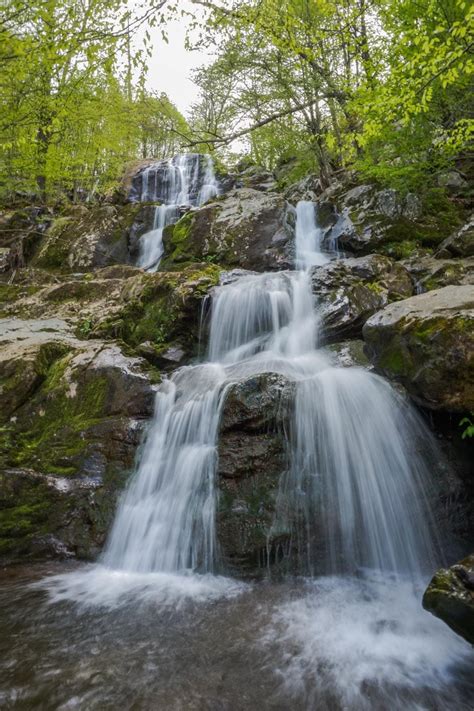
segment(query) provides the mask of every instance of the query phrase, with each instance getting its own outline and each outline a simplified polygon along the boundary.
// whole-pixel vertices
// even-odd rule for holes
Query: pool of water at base
[[[48,564],[0,570],[0,709],[10,709],[165,710],[247,711],[255,709],[336,711],[346,709],[381,711],[390,710],[469,711],[474,697],[474,653],[469,645],[421,608],[422,587],[365,570],[356,578],[323,578],[240,584],[225,578],[166,576],[131,579],[98,566]]]

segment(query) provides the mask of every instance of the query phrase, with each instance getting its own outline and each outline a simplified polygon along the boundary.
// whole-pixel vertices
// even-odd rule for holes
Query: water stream
[[[212,158],[207,155],[187,153],[175,157],[170,160],[165,160],[154,163],[145,168],[140,177],[141,182],[138,197],[141,202],[162,202],[154,208],[153,228],[141,236],[138,266],[152,272],[157,270],[163,253],[163,231],[165,227],[177,221],[185,208],[200,206],[219,193],[219,186],[214,171]]]
[[[41,613],[46,589],[50,603],[46,615],[53,646],[36,669],[32,688],[13,663],[7,701],[19,687],[18,699],[31,699],[34,693],[59,700],[55,708],[123,708],[296,709],[447,709],[468,711],[474,690],[468,669],[474,658],[471,648],[438,620],[422,610],[420,599],[427,577],[443,558],[431,526],[427,494],[431,475],[425,454],[430,435],[409,405],[386,381],[361,368],[337,368],[318,342],[318,309],[311,287],[311,269],[333,256],[321,253],[315,208],[311,203],[297,205],[296,253],[297,271],[267,274],[236,273],[213,292],[208,349],[205,363],[178,369],[158,390],[155,412],[136,472],[122,498],[104,555],[98,564],[45,577],[25,592],[32,622],[19,622],[11,602],[3,610],[6,629],[27,629],[34,645],[41,649]],[[215,478],[219,418],[228,386],[248,376],[264,372],[280,373],[297,384],[287,470],[281,477],[273,529],[293,527],[308,576],[304,579],[246,584],[221,576],[215,528],[216,493]],[[54,679],[60,669],[71,676],[62,691]],[[128,688],[121,676],[130,663],[134,665]],[[21,640],[15,636],[12,644],[20,659]],[[19,585],[9,583],[18,596]]]

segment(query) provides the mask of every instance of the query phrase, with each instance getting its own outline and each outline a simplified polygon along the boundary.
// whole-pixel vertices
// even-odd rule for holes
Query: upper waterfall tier
[[[212,158],[207,155],[189,153],[175,156],[171,159],[153,163],[137,174],[133,180],[130,197],[131,201],[163,203],[155,208],[153,223],[150,230],[141,236],[138,265],[150,271],[157,271],[163,252],[163,231],[166,226],[175,223],[181,215],[180,207],[200,206],[219,193],[219,186],[215,176]]]
[[[193,153],[186,153],[152,163],[136,174],[133,179],[129,197],[132,202],[158,202],[168,205],[176,205],[199,206],[219,193],[219,186],[214,171],[212,158],[208,155]]]

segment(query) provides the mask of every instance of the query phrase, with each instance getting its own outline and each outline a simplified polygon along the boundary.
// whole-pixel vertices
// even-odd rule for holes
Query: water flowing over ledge
[[[141,202],[161,202],[162,204],[155,207],[152,229],[141,236],[138,265],[152,272],[157,270],[163,253],[163,231],[165,227],[176,222],[182,214],[182,209],[194,206],[200,206],[219,193],[219,186],[214,171],[212,158],[206,155],[186,153],[167,160],[160,161],[147,166],[139,175],[140,185],[134,187],[133,197]]]
[[[89,569],[47,578],[35,586],[47,590],[51,602],[109,609],[144,603],[175,609],[192,600],[206,610],[211,603],[246,606],[259,589],[219,576],[220,560],[216,528],[216,467],[219,420],[228,387],[250,375],[277,372],[295,383],[287,469],[281,473],[272,532],[289,531],[308,574],[322,575],[275,603],[271,617],[261,621],[263,632],[251,644],[269,654],[273,670],[283,681],[284,695],[304,701],[302,707],[388,709],[395,698],[395,707],[432,708],[464,708],[469,688],[464,666],[473,655],[467,646],[421,609],[420,592],[425,571],[431,571],[442,555],[433,534],[428,503],[430,473],[419,443],[431,437],[409,405],[385,380],[361,368],[337,368],[318,344],[318,307],[311,290],[310,269],[334,255],[320,255],[318,227],[297,226],[296,234],[297,271],[273,274],[237,274],[213,291],[207,361],[178,369],[159,387],[155,412],[136,472],[123,495],[102,561]],[[297,208],[298,221],[315,219],[316,211],[305,203]],[[439,693],[441,706],[432,694]]]

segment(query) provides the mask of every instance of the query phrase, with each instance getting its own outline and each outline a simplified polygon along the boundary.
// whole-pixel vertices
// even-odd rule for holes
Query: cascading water
[[[316,213],[309,203],[297,205],[296,259],[299,271],[274,274],[235,274],[213,292],[207,363],[181,368],[158,388],[155,416],[142,451],[139,467],[121,501],[101,564],[84,573],[56,576],[47,583],[53,599],[112,605],[120,595],[153,591],[154,598],[175,605],[183,593],[199,600],[238,594],[243,588],[212,574],[218,562],[215,527],[215,473],[219,418],[228,385],[256,373],[277,372],[296,382],[288,470],[281,475],[272,534],[291,531],[307,573],[327,575],[307,580],[299,597],[276,605],[270,619],[265,617],[259,645],[280,657],[276,665],[286,693],[305,700],[301,708],[340,709],[468,709],[457,702],[448,707],[432,696],[433,688],[449,698],[452,664],[462,670],[469,650],[448,629],[421,609],[417,579],[425,568],[433,570],[438,552],[433,548],[426,497],[429,479],[426,462],[419,452],[421,439],[425,450],[432,447],[426,430],[408,404],[383,379],[360,368],[336,368],[324,350],[318,347],[317,308],[311,286],[311,269],[331,256],[320,254],[320,233],[314,224]]]
[[[157,271],[163,251],[163,231],[166,226],[174,223],[179,219],[182,208],[200,206],[219,193],[219,186],[214,171],[212,159],[209,155],[194,154],[190,153],[176,156],[170,160],[161,161],[148,166],[139,175],[140,184],[133,188],[133,196],[141,202],[150,202],[161,201],[161,205],[155,207],[152,229],[141,236],[138,266],[151,271]]]

